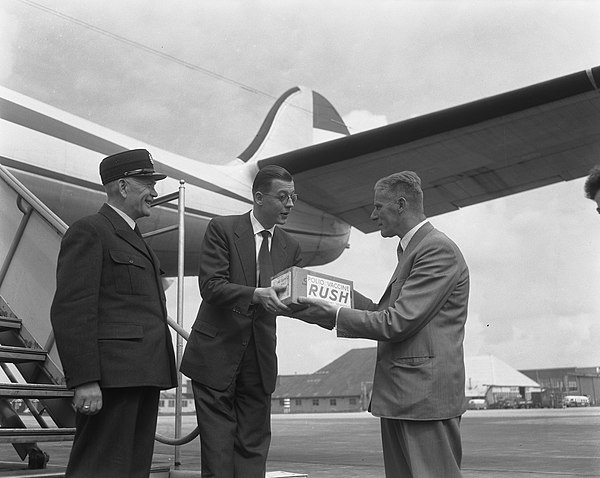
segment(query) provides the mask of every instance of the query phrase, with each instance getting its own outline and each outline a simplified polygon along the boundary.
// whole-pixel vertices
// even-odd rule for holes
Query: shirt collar
[[[410,242],[410,241],[415,234],[428,220],[426,219],[419,223],[415,226],[402,237],[400,243],[401,246],[403,251],[406,251],[407,248]]]
[[[111,204],[107,203],[108,207],[109,206],[119,214],[127,223],[131,228],[132,230],[135,229],[136,224],[135,220],[134,220],[125,213]]]
[[[275,225],[274,225],[269,229],[265,229],[256,218],[253,211],[251,211],[250,214],[250,218],[252,225],[254,235],[259,234],[261,231],[266,230],[270,232],[272,238],[274,231]]]

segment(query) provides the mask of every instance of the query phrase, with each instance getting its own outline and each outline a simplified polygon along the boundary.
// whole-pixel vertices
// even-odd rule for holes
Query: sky
[[[0,84],[83,118],[161,148],[208,163],[223,164],[235,158],[250,143],[276,98],[294,85],[304,85],[322,94],[336,107],[352,134],[587,69],[600,64],[600,2],[593,0],[444,1],[322,0],[224,1],[0,0]],[[432,223],[459,244],[471,271],[471,292],[465,342],[466,356],[492,354],[517,369],[600,365],[600,221],[593,202],[583,196],[583,178],[495,200],[431,218]],[[278,355],[281,374],[312,373],[352,348],[376,346],[373,341],[335,338],[335,333],[284,317],[278,319]],[[396,239],[384,239],[377,233],[366,235],[352,229],[349,248],[338,260],[314,270],[353,280],[355,288],[376,301],[380,297],[395,266]],[[195,277],[186,279],[185,326],[189,330],[200,301]],[[167,292],[170,305],[176,301],[173,287]]]

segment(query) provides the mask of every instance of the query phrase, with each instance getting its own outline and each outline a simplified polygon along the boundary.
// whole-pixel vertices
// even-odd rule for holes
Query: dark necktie
[[[268,241],[270,234],[266,229],[260,232],[263,238],[258,256],[259,276],[259,287],[271,287],[271,277],[274,275],[272,262],[270,252],[268,246]]]
[[[397,256],[399,261],[403,260],[402,259],[403,253],[404,252],[402,246],[400,242],[397,248]]]

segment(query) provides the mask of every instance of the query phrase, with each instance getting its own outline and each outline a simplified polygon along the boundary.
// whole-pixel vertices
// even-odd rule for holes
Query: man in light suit
[[[264,478],[266,462],[270,441],[270,401],[277,377],[276,336],[276,311],[289,310],[277,297],[277,289],[270,286],[270,276],[300,263],[300,247],[298,242],[278,226],[284,225],[297,198],[292,177],[286,170],[277,166],[266,166],[257,173],[252,189],[253,206],[251,211],[243,215],[218,217],[210,221],[200,248],[199,288],[203,299],[182,360],[181,371],[192,380],[201,444],[201,466],[203,478]],[[270,264],[261,260],[262,247],[266,255],[270,252]]]
[[[386,477],[441,478],[459,477],[462,452],[459,426],[461,416],[465,410],[463,341],[469,291],[469,273],[464,258],[455,243],[428,222],[424,214],[421,180],[414,172],[404,171],[379,180],[375,185],[374,206],[371,219],[376,221],[383,237],[400,237],[398,265],[379,303],[375,304],[359,294],[355,294],[355,309],[340,308],[318,299],[300,298],[309,308],[294,314],[298,318],[330,329],[337,327],[337,336],[378,340],[378,350],[370,411],[381,418],[381,429]]]
[[[67,385],[74,390],[73,404],[76,411],[76,432],[65,477],[86,478],[148,478],[151,466],[160,390],[174,387],[177,383],[175,362],[158,259],[140,235],[135,220],[150,214],[150,204],[156,196],[155,182],[166,177],[155,172],[151,155],[144,148],[115,154],[104,159],[100,165],[100,175],[107,194],[107,201],[96,214],[77,220],[67,231],[62,241],[57,266],[57,287],[51,309],[51,319]]]

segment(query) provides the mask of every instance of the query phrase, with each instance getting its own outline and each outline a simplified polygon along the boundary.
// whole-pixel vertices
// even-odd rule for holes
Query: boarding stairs
[[[11,444],[23,462],[7,462],[7,456],[0,456],[0,477],[33,476],[64,477],[64,468],[47,465],[49,455],[43,449],[42,442],[71,442],[75,432],[75,413],[71,405],[73,392],[67,389],[50,322],[50,308],[55,285],[56,264],[61,240],[68,226],[16,179],[7,169],[0,165],[0,296],[0,444]],[[169,477],[170,466],[153,466],[152,477]],[[26,406],[27,414],[22,413]]]
[[[26,460],[28,469],[44,469],[49,458],[40,446],[40,442],[72,440],[75,428],[75,415],[71,406],[72,392],[66,389],[49,319],[49,310],[54,281],[57,253],[66,225],[25,188],[4,167],[0,171],[0,224],[0,343],[0,444],[11,443],[21,460]],[[17,413],[17,407],[22,411],[26,407],[27,415]],[[11,476],[6,474],[1,466],[0,476]],[[10,457],[1,457],[1,462]]]

